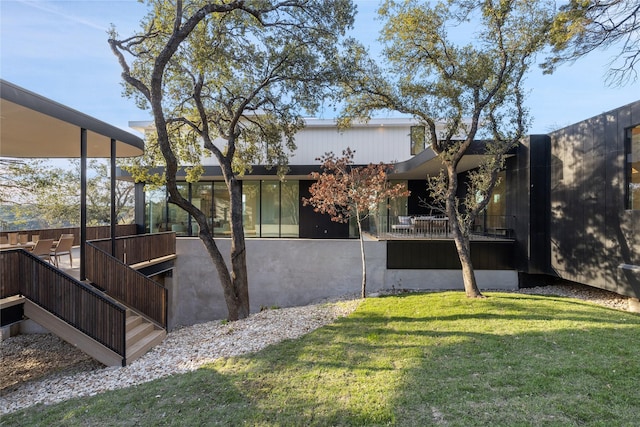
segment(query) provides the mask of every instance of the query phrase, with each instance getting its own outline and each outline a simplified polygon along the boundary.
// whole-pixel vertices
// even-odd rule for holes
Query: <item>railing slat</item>
[[[124,338],[125,330],[126,308],[116,302],[109,299],[90,287],[61,271],[54,268],[44,261],[22,250],[0,251],[0,260],[2,284],[0,297],[4,298],[10,296],[20,294],[123,357],[125,357]]]

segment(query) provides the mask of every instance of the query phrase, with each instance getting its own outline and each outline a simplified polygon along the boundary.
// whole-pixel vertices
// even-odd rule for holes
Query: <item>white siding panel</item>
[[[303,165],[318,164],[317,158],[327,152],[332,152],[339,156],[348,147],[355,151],[354,163],[363,164],[384,162],[388,163],[406,160],[411,157],[410,152],[409,127],[372,126],[370,127],[357,127],[338,132],[337,128],[323,127],[308,127],[299,132],[296,137],[297,149],[290,160],[290,164]]]
[[[317,158],[328,152],[341,156],[343,150],[348,147],[355,151],[354,164],[360,164],[377,163],[381,162],[388,163],[400,162],[411,158],[410,151],[410,126],[416,123],[410,119],[373,119],[367,124],[357,124],[350,128],[343,130],[338,130],[333,120],[313,119],[307,119],[307,125],[295,137],[297,148],[290,156],[290,165],[313,165],[318,164]],[[133,128],[142,130],[153,127],[153,122],[129,122]],[[207,166],[214,166],[219,164],[213,155],[202,159],[202,165]],[[214,142],[221,148],[225,145],[224,141],[218,140]]]

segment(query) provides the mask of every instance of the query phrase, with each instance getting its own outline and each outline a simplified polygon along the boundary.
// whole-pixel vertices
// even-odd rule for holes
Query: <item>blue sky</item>
[[[128,36],[136,30],[139,22],[146,12],[145,6],[133,0],[24,1],[0,0],[0,77],[6,80],[104,121],[127,130],[129,121],[148,120],[151,115],[138,109],[131,100],[121,96],[120,68],[107,43],[107,30],[113,22],[121,36]],[[620,88],[610,88],[605,85],[603,76],[613,52],[597,51],[571,65],[565,65],[552,76],[544,76],[536,67],[528,77],[527,84],[530,92],[527,103],[533,117],[530,133],[543,133],[590,117],[636,100],[640,99],[640,82]],[[375,51],[378,23],[374,18],[378,0],[356,1],[359,10],[353,35]]]

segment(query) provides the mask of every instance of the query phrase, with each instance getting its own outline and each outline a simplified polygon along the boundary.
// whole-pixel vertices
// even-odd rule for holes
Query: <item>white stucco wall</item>
[[[361,283],[361,260],[358,240],[257,239],[247,239],[247,255],[251,312],[257,312],[262,307],[283,307],[304,305],[325,299],[350,294],[359,295]],[[201,241],[197,238],[178,238],[177,243],[177,258],[172,281],[168,281],[169,293],[169,329],[227,317],[227,310],[217,273]],[[386,270],[386,242],[382,241],[365,241],[367,261],[367,289],[370,294],[385,289],[463,290],[460,270]],[[516,271],[482,271],[475,271],[480,289],[517,289],[518,280]],[[230,239],[217,239],[218,245],[227,259],[230,247]]]

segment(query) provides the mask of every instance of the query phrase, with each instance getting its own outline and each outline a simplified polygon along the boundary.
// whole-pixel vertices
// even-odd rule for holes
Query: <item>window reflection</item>
[[[426,132],[424,126],[410,126],[410,132],[411,154],[416,155],[425,150]]]

